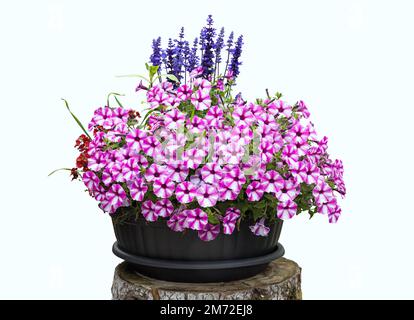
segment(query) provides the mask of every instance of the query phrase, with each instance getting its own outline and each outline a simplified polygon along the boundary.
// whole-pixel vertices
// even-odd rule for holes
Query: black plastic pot
[[[148,224],[142,217],[137,220],[131,220],[118,223],[113,218],[113,225],[117,241],[113,247],[114,254],[128,262],[140,273],[147,276],[163,280],[181,282],[219,282],[236,280],[252,276],[264,270],[269,262],[280,257],[284,254],[283,246],[278,241],[282,227],[283,221],[278,220],[270,226],[270,231],[267,237],[254,236],[249,229],[250,222],[242,221],[240,225],[240,230],[235,230],[232,235],[219,234],[216,239],[206,242],[199,239],[197,233],[192,230],[188,230],[183,233],[175,232],[169,229],[165,220],[159,220]]]

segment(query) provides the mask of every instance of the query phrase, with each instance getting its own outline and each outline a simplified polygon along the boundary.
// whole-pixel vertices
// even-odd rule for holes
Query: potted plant
[[[191,282],[227,281],[251,276],[263,270],[269,262],[283,255],[285,250],[278,241],[283,221],[306,211],[311,217],[317,213],[323,214],[334,224],[342,213],[335,194],[345,195],[342,161],[330,159],[327,150],[327,137],[318,138],[304,101],[288,104],[279,92],[272,96],[266,89],[266,97],[251,102],[245,101],[240,94],[234,95],[234,87],[240,70],[243,36],[236,38],[232,32],[226,40],[224,30],[216,31],[210,15],[199,37],[190,43],[185,39],[183,28],[176,40],[169,39],[166,49],[161,49],[161,38],[153,40],[153,52],[146,66],[149,76],[143,76],[135,91],[145,95],[146,113],[142,117],[138,111],[123,106],[119,95],[110,93],[105,106],[96,110],[87,128],[71,113],[84,132],[76,141],[76,148],[80,151],[75,168],[70,169],[73,179],[82,180],[91,196],[97,200],[100,208],[111,216],[117,241],[112,252],[130,263],[141,273],[160,279]]]

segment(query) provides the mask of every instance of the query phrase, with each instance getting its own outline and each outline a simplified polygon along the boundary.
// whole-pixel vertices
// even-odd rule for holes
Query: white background
[[[86,124],[95,108],[104,105],[107,93],[114,91],[128,94],[124,101],[131,107],[140,108],[140,98],[134,92],[136,79],[118,79],[117,74],[142,73],[150,51],[150,40],[160,34],[164,38],[176,36],[180,26],[186,27],[190,36],[195,36],[204,23],[207,14],[212,13],[217,25],[244,34],[246,42],[239,88],[247,99],[265,95],[264,88],[282,92],[288,101],[305,100],[308,104],[319,135],[328,135],[331,156],[344,159],[348,197],[342,202],[343,214],[338,224],[330,225],[325,217],[317,216],[309,221],[305,214],[285,223],[281,238],[287,256],[303,266],[303,295],[305,299],[381,299],[414,298],[413,249],[414,234],[413,185],[413,142],[412,119],[414,111],[412,95],[414,66],[413,21],[414,6],[412,1],[261,1],[14,1],[1,1],[0,8],[1,175],[0,192],[1,205],[0,234],[0,298],[48,299],[109,299],[114,268],[120,261],[110,252],[114,237],[110,220],[84,192],[83,184],[69,181],[66,171],[48,178],[47,174],[54,168],[72,166],[76,155],[73,144],[80,131],[65,109],[59,98],[67,98],[73,110]]]

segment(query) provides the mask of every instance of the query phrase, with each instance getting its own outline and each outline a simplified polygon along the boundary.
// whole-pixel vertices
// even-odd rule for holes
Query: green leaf
[[[213,212],[212,214],[210,210],[208,213],[208,221],[210,224],[214,224],[215,225],[219,223],[219,219],[217,217]]]
[[[165,75],[167,79],[168,79],[175,82],[179,83],[179,81],[177,77],[175,75],[171,74],[166,74],[168,75]]]
[[[109,104],[109,100],[111,96],[115,96],[114,97],[119,106],[123,108],[122,104],[120,102],[117,97],[118,96],[124,96],[124,94],[114,93],[116,92],[112,92],[108,94],[107,97],[107,104],[108,108],[110,106]]]
[[[114,96],[115,99],[118,105],[122,108],[124,108],[122,104],[116,96]]]
[[[65,170],[67,171],[71,171],[71,168],[61,168],[57,169],[49,173],[48,176],[50,176],[59,171]]]
[[[149,67],[149,71],[150,81],[154,80],[153,79],[155,74],[157,74],[159,67],[160,66],[151,66]]]
[[[89,134],[77,117],[73,114],[69,107],[68,102],[64,99],[62,97],[62,99],[64,102],[67,109],[70,113],[79,126],[87,136],[91,139],[90,135]]]

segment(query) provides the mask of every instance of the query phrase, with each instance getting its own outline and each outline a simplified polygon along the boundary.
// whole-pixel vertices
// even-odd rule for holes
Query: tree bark
[[[295,300],[302,299],[301,284],[301,269],[294,261],[283,258],[271,262],[265,271],[251,278],[236,281],[216,283],[208,283],[204,284],[194,283],[182,283],[162,281],[143,276],[130,270],[127,263],[123,262],[116,267],[112,288],[112,295],[114,300],[228,300]]]

